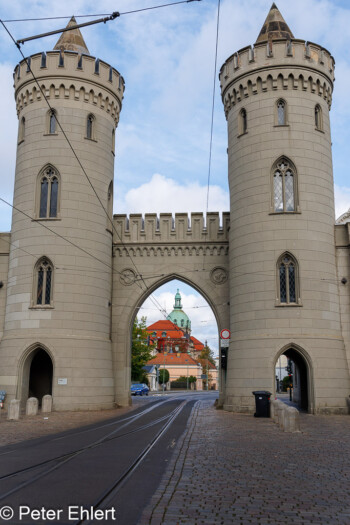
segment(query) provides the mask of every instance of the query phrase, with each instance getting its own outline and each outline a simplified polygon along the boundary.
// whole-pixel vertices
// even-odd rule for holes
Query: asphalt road
[[[92,523],[115,523],[119,525],[136,525],[145,507],[157,488],[179,438],[184,432],[193,407],[198,399],[216,399],[217,393],[178,393],[169,395],[139,398],[135,402],[136,409],[123,416],[82,428],[0,448],[0,522],[12,524],[53,523],[72,525]]]

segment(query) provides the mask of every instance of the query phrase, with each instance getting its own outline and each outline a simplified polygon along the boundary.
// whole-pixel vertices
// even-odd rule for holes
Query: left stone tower
[[[90,409],[114,406],[114,384],[111,348],[112,235],[111,227],[113,194],[114,138],[121,108],[124,88],[123,78],[112,66],[90,55],[79,28],[62,34],[53,51],[35,54],[15,67],[14,84],[19,126],[10,255],[4,333],[0,348],[2,387],[8,392],[8,400],[16,397],[24,402],[30,396],[40,397],[52,393],[55,410]],[[73,17],[69,25],[77,25]]]

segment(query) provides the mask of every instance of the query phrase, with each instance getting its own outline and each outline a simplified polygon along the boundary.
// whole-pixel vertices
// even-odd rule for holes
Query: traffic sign
[[[221,339],[220,344],[221,348],[228,348],[229,346],[229,340]]]
[[[226,340],[230,339],[231,335],[231,333],[229,329],[222,329],[220,333],[220,335],[221,339],[225,339]]]

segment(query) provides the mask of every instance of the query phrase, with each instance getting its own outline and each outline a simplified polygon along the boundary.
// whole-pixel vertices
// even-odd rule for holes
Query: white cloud
[[[165,213],[186,212],[191,211],[196,212],[200,211],[205,212],[206,208],[207,192],[207,186],[202,186],[197,182],[189,182],[185,184],[155,173],[149,181],[139,186],[128,191],[123,199],[118,195],[115,206],[115,213]],[[229,210],[229,197],[228,193],[218,186],[210,186],[209,199],[209,211],[217,211],[221,212]]]
[[[335,214],[336,218],[339,218],[343,213],[347,212],[350,208],[350,187],[341,187],[337,185],[335,185]]]

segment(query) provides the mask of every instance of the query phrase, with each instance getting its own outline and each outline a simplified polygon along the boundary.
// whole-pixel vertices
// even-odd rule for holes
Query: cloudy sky
[[[120,122],[116,136],[115,191],[114,213],[205,211],[206,206],[211,115],[214,70],[217,0],[204,0],[130,14],[124,12],[167,3],[159,0],[61,0],[57,2],[42,0],[14,0],[1,4],[0,15],[3,20],[93,14],[100,16],[117,10],[123,15],[113,21],[83,29],[83,35],[91,54],[108,62],[119,70],[125,79],[126,88]],[[350,105],[347,99],[350,80],[350,57],[348,39],[350,23],[350,3],[346,0],[278,0],[276,4],[296,37],[319,43],[332,52],[336,61],[336,82],[331,114],[336,206],[337,217],[350,208],[347,149],[350,142]],[[1,107],[0,146],[1,153],[0,196],[12,201],[15,165],[17,126],[12,84],[12,71],[21,57],[5,30],[0,26],[0,103]],[[218,69],[233,52],[255,41],[271,5],[271,0],[221,0],[218,58]],[[216,89],[209,211],[228,211],[227,156],[227,140],[226,123],[217,83]],[[69,20],[49,20],[45,21],[5,22],[15,39],[64,27]],[[59,37],[55,36],[27,43],[22,48],[25,55],[52,49]],[[0,203],[0,231],[9,231],[11,226],[11,209]],[[169,285],[165,293],[176,293]]]

